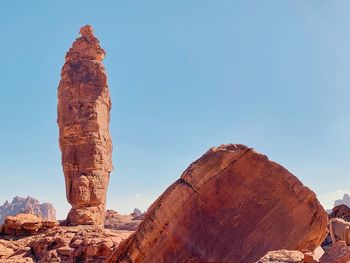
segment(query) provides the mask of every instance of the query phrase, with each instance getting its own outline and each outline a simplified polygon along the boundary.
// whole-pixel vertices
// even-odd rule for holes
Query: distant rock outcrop
[[[308,250],[313,251],[326,237],[327,215],[312,191],[306,187],[294,176],[281,166],[271,161],[265,156],[243,145],[234,145],[230,144],[210,149],[207,153],[189,166],[180,179],[170,186],[155,202],[148,210],[143,220],[135,233],[119,246],[108,262],[144,262],[231,262],[240,263],[255,262],[269,251],[282,249],[297,250]]]
[[[349,194],[344,194],[342,199],[335,200],[334,205],[334,207],[338,206],[343,204],[349,207],[350,207],[350,198]]]
[[[140,223],[141,223],[142,215],[143,215],[141,211],[139,209],[140,213],[137,211],[129,215],[122,215],[117,212],[113,210],[107,210],[105,214],[105,221],[104,226],[107,228],[117,230],[124,230],[135,231]]]
[[[112,169],[112,144],[110,136],[109,127],[111,103],[106,74],[102,61],[106,52],[100,47],[98,39],[94,36],[92,27],[88,25],[80,29],[80,36],[66,54],[65,63],[61,72],[61,78],[58,89],[58,111],[59,143],[62,154],[62,163],[64,172],[67,198],[72,207],[67,218],[68,225],[83,225],[90,224],[103,225],[104,219],[106,196],[110,173]]]
[[[349,222],[350,222],[350,208],[347,206],[343,204],[342,204],[333,208],[331,213],[329,215],[330,218],[341,218]]]
[[[46,203],[40,204],[38,200],[34,198],[30,197],[24,198],[16,196],[10,204],[7,200],[0,208],[0,224],[2,224],[7,216],[14,216],[20,213],[28,214],[32,214],[37,216],[45,220],[56,220],[56,213],[55,209],[52,204]]]

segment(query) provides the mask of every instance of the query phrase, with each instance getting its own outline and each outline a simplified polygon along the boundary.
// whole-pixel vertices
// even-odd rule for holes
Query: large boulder
[[[255,262],[269,251],[282,249],[293,250],[308,250],[313,251],[326,237],[327,215],[317,199],[314,193],[283,167],[271,161],[265,156],[246,146],[229,144],[213,148],[196,161],[191,164],[179,179],[173,184],[153,203],[136,232],[118,247],[108,262],[233,262],[240,263]]]

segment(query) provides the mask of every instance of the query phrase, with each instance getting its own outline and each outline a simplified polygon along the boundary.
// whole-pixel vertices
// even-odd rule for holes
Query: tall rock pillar
[[[92,26],[86,25],[80,29],[80,37],[76,39],[66,55],[61,74],[61,78],[58,89],[58,111],[59,143],[62,154],[62,162],[65,179],[67,199],[72,206],[67,218],[67,224],[72,225],[89,224],[103,225],[106,195],[110,173],[112,169],[112,145],[109,128],[111,103],[106,74],[102,61],[106,52],[100,47],[98,39],[93,34]]]

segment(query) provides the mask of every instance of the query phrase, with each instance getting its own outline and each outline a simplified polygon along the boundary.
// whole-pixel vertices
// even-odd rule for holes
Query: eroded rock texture
[[[106,193],[112,166],[111,156],[112,150],[112,145],[109,131],[109,127],[111,103],[105,70],[102,64],[105,52],[99,45],[99,41],[94,37],[92,27],[87,25],[81,28],[80,32],[81,36],[74,43],[66,55],[65,62],[61,74],[61,79],[58,89],[58,112],[59,142],[62,155],[62,162],[65,178],[67,199],[72,206],[67,218],[68,225],[91,224],[103,225],[105,208]]]
[[[64,263],[71,262],[81,262],[104,263],[121,241],[128,237],[133,232],[127,231],[114,231],[102,229],[98,226],[92,225],[90,226],[72,226],[68,227],[60,226],[50,229],[44,232],[31,236],[19,238],[15,238],[11,236],[0,236],[0,262],[11,262],[15,263],[30,262],[37,262],[41,263],[54,262],[60,262]]]
[[[313,251],[325,239],[328,216],[316,198],[315,194],[284,168],[276,163],[269,161],[267,157],[243,145],[230,145],[212,148],[199,159],[190,165],[178,181],[171,185],[153,204],[148,210],[144,219],[135,233],[118,247],[109,262],[213,262],[233,262],[240,263],[255,262],[269,251],[282,249],[295,250],[308,250]]]
[[[15,216],[10,216],[6,217],[5,221],[0,230],[0,234],[5,235],[10,235],[15,237],[19,237],[28,236],[34,235],[56,227],[59,226],[58,221],[52,220],[43,220],[35,215],[31,214],[18,214]]]
[[[342,218],[347,221],[349,222],[350,220],[350,208],[347,206],[343,204],[342,204],[333,208],[331,213],[329,214],[329,218]]]
[[[334,244],[333,244],[331,248],[321,257],[319,262],[322,263],[346,263],[350,262],[350,247],[346,245],[347,244],[343,241],[338,241]]]

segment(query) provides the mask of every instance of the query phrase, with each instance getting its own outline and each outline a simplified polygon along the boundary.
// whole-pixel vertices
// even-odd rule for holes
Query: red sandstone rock
[[[323,247],[319,246],[313,251],[302,251],[304,255],[304,263],[317,263],[321,257],[325,252],[322,248]]]
[[[269,252],[264,256],[255,263],[304,263],[304,254],[299,251],[298,251],[278,250],[280,251],[271,251]]]
[[[61,78],[58,89],[58,119],[60,148],[62,152],[62,162],[65,178],[67,199],[72,206],[67,218],[68,225],[91,224],[103,225],[104,218],[106,194],[110,173],[112,169],[112,144],[109,131],[109,127],[111,103],[105,70],[101,62],[105,54],[104,50],[99,46],[99,42],[94,36],[91,26],[84,26],[80,31],[81,36],[73,44],[66,56],[66,61],[62,69]]]
[[[56,221],[44,221],[40,218],[34,215],[30,214],[19,214],[15,216],[7,216],[1,230],[1,234],[15,236],[28,236],[36,234],[58,226],[60,224]]]
[[[344,241],[337,241],[320,259],[320,263],[346,263],[350,262],[350,247],[348,247]]]
[[[96,226],[80,226],[64,227],[60,226],[49,230],[43,233],[18,239],[9,236],[7,240],[0,238],[0,262],[14,262],[18,263],[27,262],[89,262],[100,263],[105,262],[112,252],[119,244],[123,240],[127,238],[132,232],[130,231],[114,231],[102,229]]]
[[[281,166],[271,161],[265,156],[243,145],[223,145],[211,149],[199,159],[190,165],[178,181],[171,185],[151,206],[135,234],[120,245],[108,262],[159,262],[229,262],[242,263],[253,262],[257,260],[269,251],[282,249],[295,250],[307,249],[312,251],[324,240],[326,233],[327,215],[311,190],[306,187],[294,176]]]
[[[329,223],[330,234],[333,245],[336,241],[340,240],[345,241],[346,245],[350,245],[350,222],[348,222],[341,218],[332,218]]]
[[[331,218],[342,218],[347,221],[350,221],[350,208],[347,206],[343,204],[342,204],[333,208],[332,211],[329,216]]]

